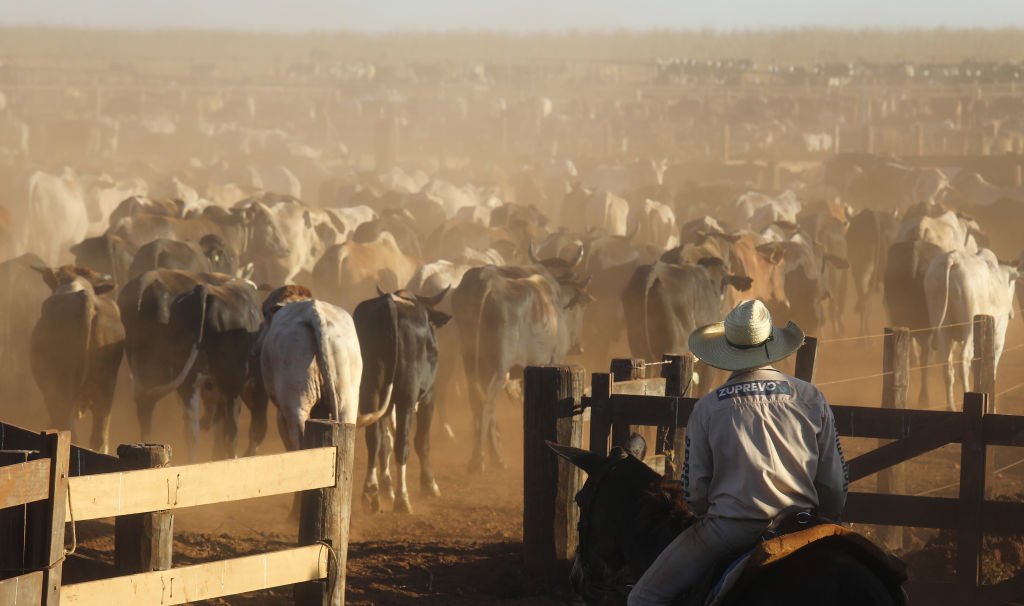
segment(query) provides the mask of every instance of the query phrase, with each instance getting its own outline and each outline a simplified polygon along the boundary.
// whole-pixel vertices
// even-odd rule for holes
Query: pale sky
[[[1024,0],[559,0],[95,0],[0,0],[0,25],[39,25],[108,28],[192,28],[290,31],[315,30],[357,30],[375,32],[398,30],[440,31],[458,29],[483,29],[513,31],[716,28],[722,30],[811,26],[852,27],[1024,27]]]

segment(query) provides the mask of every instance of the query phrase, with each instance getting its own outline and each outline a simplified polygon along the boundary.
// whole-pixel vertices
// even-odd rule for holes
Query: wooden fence
[[[293,584],[295,604],[340,606],[343,602],[348,539],[355,427],[331,421],[309,420],[306,427],[302,451],[174,467],[168,465],[171,451],[163,445],[121,445],[115,458],[70,445],[69,431],[36,433],[0,423],[0,536],[0,603],[35,606],[130,604],[174,605]],[[299,546],[295,548],[171,569],[174,513],[177,509],[301,491]],[[115,561],[121,576],[71,584],[61,584],[63,565],[71,553],[65,547],[65,522],[73,534],[76,522],[115,517]]]
[[[975,346],[981,360],[975,364],[975,389],[982,385],[989,393],[965,393],[963,411],[906,410],[908,340],[906,329],[886,330],[883,362],[883,408],[832,405],[840,436],[880,439],[880,446],[849,461],[849,482],[878,473],[880,493],[850,492],[843,521],[897,527],[935,528],[956,531],[955,579],[950,582],[913,582],[906,585],[912,601],[924,603],[1004,604],[1024,597],[1024,575],[993,585],[981,586],[982,541],[985,534],[1024,534],[1024,503],[986,500],[987,446],[1024,447],[1024,417],[996,414],[989,410],[990,394],[995,387],[990,318],[978,317],[975,328]],[[593,373],[590,396],[583,395],[584,372],[580,367],[550,366],[527,368],[525,377],[524,496],[524,542],[528,561],[538,561],[538,567],[552,567],[558,560],[571,558],[576,546],[577,508],[572,498],[582,485],[581,472],[546,450],[544,439],[583,448],[584,411],[589,410],[589,449],[601,456],[639,426],[654,427],[677,434],[655,444],[659,450],[679,450],[679,442],[697,398],[687,396],[692,357],[666,356],[660,368],[664,383],[664,395],[634,395],[646,379],[631,381],[633,388],[620,384],[611,373]],[[901,495],[903,481],[894,466],[948,444],[961,444],[959,495],[954,498]],[[797,355],[795,376],[813,381],[818,341],[809,337]],[[900,541],[899,533],[889,536]]]

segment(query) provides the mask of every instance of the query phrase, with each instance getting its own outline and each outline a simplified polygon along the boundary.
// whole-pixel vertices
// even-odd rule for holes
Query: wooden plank
[[[119,471],[118,458],[72,444],[69,462],[69,474],[73,476],[109,473]],[[42,434],[18,426],[0,422],[0,450],[41,450],[43,442]]]
[[[946,422],[938,426],[915,432],[905,438],[890,442],[876,449],[863,454],[849,461],[849,481],[853,482],[943,446],[959,439],[962,432],[961,423]],[[891,481],[878,489],[881,494],[892,494],[898,492]]]
[[[958,584],[964,587],[977,587],[981,580],[982,520],[986,479],[986,447],[983,441],[983,416],[987,410],[988,394],[968,392],[964,397],[964,425],[961,452],[960,485],[955,565]]]
[[[1003,446],[1024,447],[1024,416],[1014,415],[986,414],[983,420],[983,431],[985,443],[990,446]]]
[[[170,606],[325,578],[327,574],[329,548],[318,544],[274,552],[200,564],[163,571],[149,572],[63,586],[61,598],[65,606],[106,606],[110,604],[131,604],[135,606]]]
[[[904,495],[886,495],[871,493],[850,492],[848,496],[843,516],[843,521],[869,524],[892,525],[928,528],[951,529],[957,527],[957,499],[930,497],[919,497]]]
[[[46,458],[0,467],[0,510],[46,499],[49,495],[49,480],[50,459]]]
[[[72,478],[70,483],[75,519],[80,521],[131,514],[168,510],[282,494],[335,485],[335,448],[328,447],[279,454],[250,457],[192,465],[141,470]]]
[[[987,501],[982,506],[982,529],[985,534],[1024,534],[1024,503],[1009,501]]]
[[[647,395],[648,392],[646,382],[639,382],[644,380],[645,372],[645,360],[637,358],[616,358],[610,362],[610,373],[612,377],[612,393],[632,393],[638,395]],[[643,434],[643,427],[626,423],[612,421],[611,442],[612,446],[625,444],[631,434],[636,433]]]
[[[0,544],[0,579],[16,576],[21,572],[30,569],[26,564],[26,552],[25,548],[27,507],[25,505],[0,509],[0,537],[4,537]],[[0,450],[0,465],[4,466],[24,463],[39,456],[39,452],[32,450]],[[47,490],[49,485],[47,477]]]
[[[625,423],[639,425],[662,426],[685,426],[697,400],[689,397],[649,396],[611,395],[611,420],[616,423]]]
[[[906,409],[884,409],[856,406],[831,405],[839,434],[846,437],[901,439],[914,433],[959,417],[962,413],[949,411]]]
[[[612,386],[612,394],[644,396],[661,396],[665,395],[665,386],[666,382],[664,378],[645,378],[631,380],[624,382],[615,382]]]
[[[41,570],[23,575],[0,581],[0,604],[15,606],[16,605],[37,606],[41,603],[43,576]]]

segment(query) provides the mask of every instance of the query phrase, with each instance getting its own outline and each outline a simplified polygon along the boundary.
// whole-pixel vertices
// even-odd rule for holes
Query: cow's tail
[[[385,294],[381,296],[387,304],[390,335],[373,335],[377,338],[388,343],[390,347],[390,370],[383,402],[379,402],[377,410],[366,413],[360,413],[357,417],[357,427],[365,427],[376,423],[381,419],[390,415],[394,407],[393,397],[395,384],[397,377],[399,344],[398,321],[398,315],[394,300],[390,294]],[[360,392],[365,388],[361,385]],[[364,399],[361,392],[360,400]]]
[[[945,264],[944,289],[943,302],[943,308],[938,322],[935,328],[936,333],[941,331],[948,311],[949,297],[949,281],[951,270],[955,264],[952,254],[947,253]],[[933,340],[933,345],[936,343]]]
[[[206,314],[208,293],[206,285],[200,283],[194,290],[200,297],[200,310],[198,332],[198,336],[183,367],[177,376],[168,383],[136,392],[136,400],[156,401],[176,390],[184,381],[192,369],[198,357],[199,349],[203,339]]]

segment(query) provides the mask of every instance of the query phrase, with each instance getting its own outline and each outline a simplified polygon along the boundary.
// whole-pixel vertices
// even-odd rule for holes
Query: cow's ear
[[[747,292],[751,287],[753,282],[752,278],[746,276],[728,275],[722,278],[723,283],[722,286],[723,288],[729,284],[741,292]]]
[[[452,316],[446,313],[438,311],[429,308],[427,311],[429,322],[436,327],[440,328],[450,321]]]
[[[607,462],[607,458],[593,453],[589,451],[569,446],[560,445],[550,441],[545,441],[547,446],[558,456],[585,471],[590,475],[594,474],[603,468]]]
[[[115,285],[111,283],[103,283],[98,285],[94,286],[94,293],[98,295],[102,295],[110,292],[115,289]]]
[[[52,269],[53,268],[32,266],[32,269],[40,273],[45,284],[52,290],[56,290],[58,285],[55,273]]]

